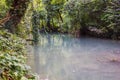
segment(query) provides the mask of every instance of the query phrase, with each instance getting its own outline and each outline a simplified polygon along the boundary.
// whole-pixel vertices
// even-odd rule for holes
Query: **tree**
[[[117,39],[120,35],[120,0],[112,0],[114,1],[110,1],[109,5],[107,6],[105,12],[104,10],[104,15],[102,19],[103,19],[106,24],[106,28],[108,32],[108,35],[112,38]]]
[[[65,2],[65,0],[58,0],[60,1],[56,0],[42,0],[44,6],[45,5],[44,7],[46,12],[46,25],[48,30],[46,31],[50,30],[48,31],[57,31],[61,21],[62,22],[63,22],[62,15],[62,10],[60,9],[62,9]],[[56,22],[56,24],[54,23]],[[55,19],[55,22],[54,21]]]
[[[0,20],[0,24],[6,29],[8,29],[9,32],[14,33],[15,33],[15,29],[16,27],[20,22],[25,13],[26,10],[29,3],[29,0],[13,0],[12,3],[11,7],[6,16],[4,19]]]

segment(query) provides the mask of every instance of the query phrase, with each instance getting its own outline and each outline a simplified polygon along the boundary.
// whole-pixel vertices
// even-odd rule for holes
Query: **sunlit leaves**
[[[26,57],[24,56],[25,54],[25,44],[24,40],[18,37],[17,36],[10,33],[5,30],[0,30],[0,71],[1,71],[0,73],[2,80],[20,80],[24,77],[28,80],[29,80],[29,77],[25,76],[28,75],[28,69],[30,69],[25,63]]]
[[[12,52],[17,52],[19,54],[23,54],[24,52],[24,43],[22,39],[17,37],[16,36],[11,34],[4,31],[0,31],[0,35],[3,35],[1,36],[0,37],[0,51],[11,53]]]
[[[65,3],[65,0],[52,0],[51,3],[52,4],[60,4]]]
[[[6,13],[9,8],[10,7],[6,4],[6,0],[0,0],[0,19],[4,17]]]
[[[27,73],[27,69],[25,64],[24,63],[24,59],[25,61],[24,56],[20,56],[19,58],[19,55],[15,55],[13,54],[11,55],[7,53],[2,53],[4,52],[1,53],[0,51],[0,69],[4,72],[1,73],[2,77],[3,77],[8,80],[10,79],[15,80],[21,80],[21,79],[24,75],[24,78]],[[7,77],[8,76],[10,77]]]

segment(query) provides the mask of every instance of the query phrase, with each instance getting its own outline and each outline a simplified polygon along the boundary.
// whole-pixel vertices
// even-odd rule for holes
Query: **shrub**
[[[29,65],[28,67],[25,63],[26,58],[25,55],[25,41],[15,35],[12,34],[6,31],[0,30],[0,69],[1,79],[6,80],[30,80],[30,79],[34,80],[34,76],[33,76],[29,74],[29,68],[30,70]]]

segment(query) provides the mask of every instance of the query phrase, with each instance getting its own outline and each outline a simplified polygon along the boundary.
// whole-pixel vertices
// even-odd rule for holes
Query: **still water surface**
[[[32,70],[33,72],[38,74],[40,78],[39,80],[120,80],[120,43],[119,41],[105,40],[92,38],[84,37],[78,38],[74,38],[68,35],[52,34],[48,34],[50,35],[40,35],[39,44],[31,47],[29,47],[28,52],[29,52],[28,57],[28,63],[32,68]]]

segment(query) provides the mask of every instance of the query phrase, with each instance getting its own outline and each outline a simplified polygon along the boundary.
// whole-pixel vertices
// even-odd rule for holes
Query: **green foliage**
[[[119,36],[120,36],[120,0],[116,0],[118,1],[114,1],[110,2],[108,6],[107,6],[101,19],[104,21],[108,30],[108,32],[111,31],[112,35],[111,33],[111,37],[116,38]]]
[[[26,35],[28,35],[33,28],[29,28],[32,26],[34,26],[33,21],[33,16],[32,14],[38,18],[37,21],[39,23],[37,27],[39,27],[40,31],[42,31],[47,32],[45,31],[52,32],[73,32],[73,33],[78,30],[83,30],[83,29],[87,31],[87,30],[90,27],[96,28],[102,31],[102,34],[108,35],[109,38],[111,38],[115,36],[118,37],[120,33],[119,24],[120,24],[119,13],[120,15],[119,6],[120,6],[118,2],[120,1],[118,0],[58,0],[32,0],[28,8],[24,17],[19,25],[16,30],[16,34],[20,36],[21,37],[26,37]],[[0,14],[1,12],[0,18],[4,18],[2,17],[5,16],[6,10],[7,12],[13,0],[1,0],[0,9]],[[36,14],[34,12],[35,10]],[[4,12],[3,10],[4,8]]]
[[[0,0],[0,19],[2,19],[6,14],[10,8],[11,4],[12,4],[13,0]]]
[[[33,28],[32,29],[33,39],[36,44],[39,40],[38,41],[39,37],[39,29],[38,29],[40,24],[40,20],[39,13],[38,13],[35,11],[33,11],[32,20],[32,26]]]
[[[38,13],[34,15],[39,15],[38,18],[41,18],[37,20],[40,22],[39,26],[40,31],[42,31],[47,32],[45,31],[52,32],[63,32],[63,33],[67,32],[73,33],[80,30],[82,33],[82,31],[84,32],[85,30],[86,34],[88,34],[90,33],[86,31],[92,31],[88,29],[92,28],[90,27],[94,28],[99,29],[97,30],[101,32],[100,34],[102,35],[107,35],[103,37],[112,38],[114,38],[116,35],[116,38],[118,38],[120,33],[119,26],[120,22],[119,13],[120,15],[119,6],[119,0],[58,0],[35,0],[37,1],[33,1],[33,8],[32,10],[37,12]],[[95,33],[100,33],[96,31],[95,31]],[[95,34],[97,35],[95,36],[99,35],[99,34]]]
[[[5,15],[8,9],[8,7],[5,1],[6,0],[0,0],[0,19],[2,19]]]
[[[32,78],[33,80],[33,76],[31,75],[32,76],[28,76],[29,74],[29,65],[28,67],[25,63],[26,58],[25,57],[25,41],[15,35],[12,34],[4,30],[0,30],[0,69],[1,79],[4,80],[23,80],[24,77],[24,80],[30,80]]]
[[[19,57],[18,57],[14,55],[7,54],[3,53],[0,53],[0,65],[1,71],[3,71],[1,75],[2,78],[6,80],[10,79],[9,78],[13,80],[21,80],[22,77],[25,76],[26,73],[27,75],[27,71],[24,64],[23,63],[23,59],[24,57],[23,56]]]
[[[68,16],[63,18],[68,22],[64,23],[69,25],[65,25],[71,28],[69,29],[72,31],[74,31],[74,29],[78,30],[80,27],[82,31],[86,30],[85,31],[91,27],[98,29],[101,33],[101,35],[107,35],[104,37],[113,38],[118,38],[120,35],[120,15],[119,17],[120,13],[120,1],[118,0],[106,0],[108,1],[102,0],[93,0],[85,2],[83,2],[80,0],[69,0],[67,3],[66,1],[65,8],[64,8],[66,12],[64,15]],[[89,32],[86,32],[86,34],[89,34]],[[96,36],[98,35],[100,34],[96,34]],[[97,30],[96,33],[98,33]],[[93,34],[95,34],[94,32]]]
[[[31,30],[33,33],[33,40],[37,42],[38,40],[39,34],[38,36],[39,30],[38,30],[39,28],[41,32],[43,29],[46,33],[46,31],[51,32],[61,32],[66,33],[64,32],[70,33],[68,32],[75,34],[80,34],[80,30],[86,31],[86,32],[88,35],[91,27],[96,29],[95,33],[91,33],[97,36],[100,35],[102,35],[108,38],[113,38],[115,39],[120,38],[120,0],[33,0],[29,5],[28,10],[27,8],[26,13],[18,26],[15,31],[16,31],[16,35],[15,33],[14,35],[4,30],[0,30],[0,73],[2,74],[1,78],[4,80],[12,79],[13,80],[28,80],[28,71],[25,64],[25,41],[21,38],[18,37],[24,37],[30,33]],[[13,1],[14,0],[0,0],[0,19],[2,19],[7,13],[11,7],[10,7]],[[102,33],[98,34],[99,30]],[[32,25],[32,29],[31,27]]]
[[[25,50],[25,42],[21,39],[23,38],[16,37],[16,35],[11,34],[5,31],[0,31],[0,51],[11,53],[12,52],[16,52],[18,54],[24,54],[25,52],[24,48]]]

